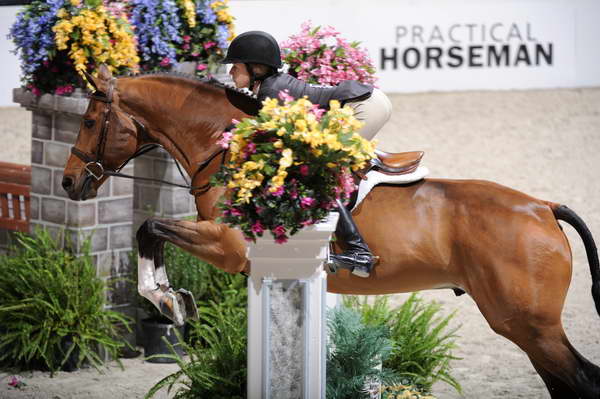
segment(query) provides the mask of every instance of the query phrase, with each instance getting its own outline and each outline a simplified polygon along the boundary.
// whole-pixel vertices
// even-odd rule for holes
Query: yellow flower
[[[74,7],[76,7],[80,5],[80,0],[70,0],[71,5]]]
[[[300,120],[296,120],[295,125],[296,129],[297,129],[302,132],[305,132],[307,129],[307,124],[306,120],[302,119],[298,119]]]

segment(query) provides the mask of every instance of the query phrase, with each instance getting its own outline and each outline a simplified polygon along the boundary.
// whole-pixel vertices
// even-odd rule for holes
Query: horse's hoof
[[[179,289],[176,293],[181,306],[185,309],[185,313],[188,319],[199,320],[198,310],[192,293],[184,289]]]
[[[175,325],[179,327],[184,325],[186,317],[185,310],[185,306],[182,306],[182,301],[180,297],[171,292],[166,292],[164,296],[160,299],[160,310],[163,315],[173,321]]]

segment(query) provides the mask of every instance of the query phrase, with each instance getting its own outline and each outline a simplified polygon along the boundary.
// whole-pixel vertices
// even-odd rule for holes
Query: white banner
[[[571,2],[549,1],[545,2],[487,1],[460,5],[444,2],[353,1],[265,1],[237,0],[230,3],[237,20],[237,33],[254,29],[269,31],[280,41],[300,31],[300,24],[309,19],[319,25],[331,25],[341,31],[345,39],[360,41],[369,52],[378,71],[379,86],[389,92],[446,91],[453,90],[548,88],[600,85],[600,47],[596,44],[600,36],[600,27],[589,15],[600,15],[600,3],[581,0]]]

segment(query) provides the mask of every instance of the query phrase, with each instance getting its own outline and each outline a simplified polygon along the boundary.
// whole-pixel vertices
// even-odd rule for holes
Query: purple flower
[[[160,61],[159,65],[163,67],[166,67],[170,65],[171,61],[169,58],[170,57],[165,57]]]
[[[275,242],[278,244],[283,244],[287,242],[288,240],[286,236],[279,236],[275,238]]]
[[[284,194],[284,190],[283,186],[279,186],[276,191],[272,192],[271,193],[272,196],[279,197],[283,195]]]
[[[277,237],[282,236],[284,236],[286,232],[285,228],[283,225],[279,225],[272,229],[272,231]]]
[[[256,221],[251,227],[251,231],[256,234],[262,234],[264,230],[264,225],[263,227],[260,221]]]
[[[300,206],[304,209],[306,209],[312,207],[316,202],[317,201],[313,198],[309,197],[302,197],[300,201]]]

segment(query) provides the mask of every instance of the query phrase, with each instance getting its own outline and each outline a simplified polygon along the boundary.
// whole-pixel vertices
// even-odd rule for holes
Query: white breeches
[[[391,116],[392,106],[389,99],[381,90],[374,88],[372,95],[366,100],[354,102],[350,102],[346,103],[353,108],[355,113],[355,117],[365,124],[358,133],[367,140],[372,140],[375,135],[390,118]]]

